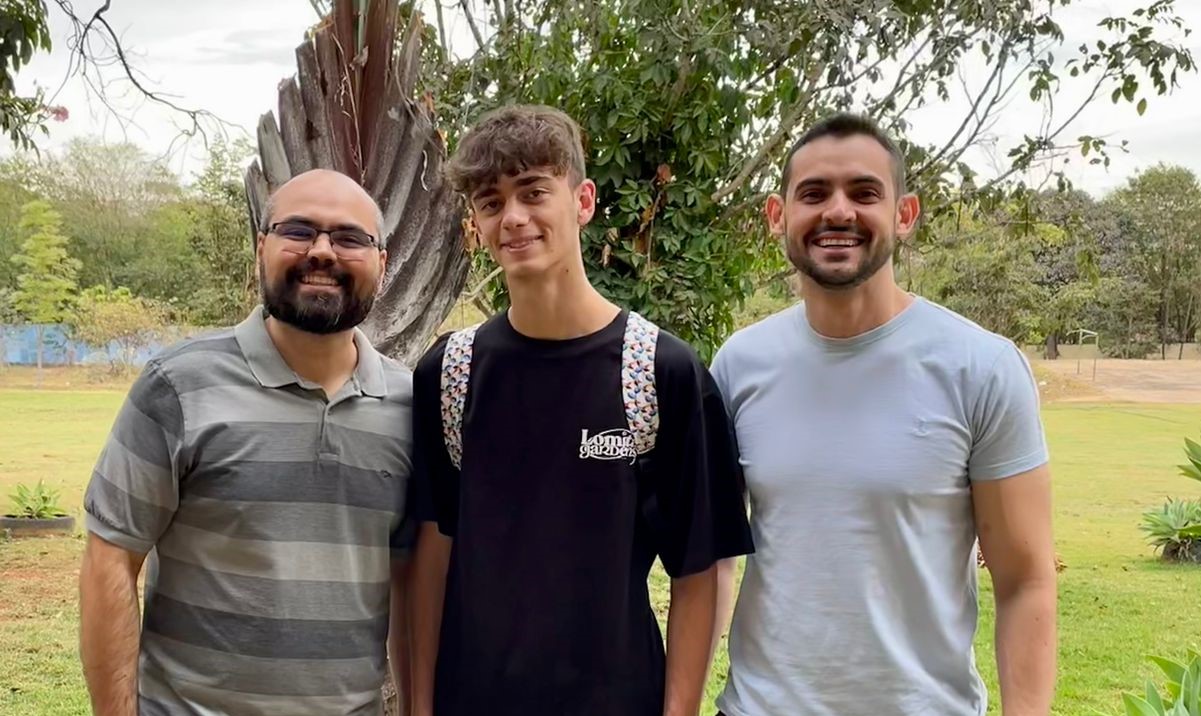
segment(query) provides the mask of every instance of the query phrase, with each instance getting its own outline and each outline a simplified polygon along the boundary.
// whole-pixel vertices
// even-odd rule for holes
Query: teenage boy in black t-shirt
[[[714,626],[717,560],[752,550],[739,484],[737,460],[725,412],[711,376],[686,343],[604,299],[587,280],[581,255],[580,230],[594,215],[596,186],[585,178],[579,128],[566,114],[546,107],[511,106],[489,114],[464,136],[448,168],[453,183],[467,198],[480,237],[506,275],[512,307],[472,330],[441,340],[421,359],[413,377],[418,516],[423,522],[413,565],[413,703],[415,716],[695,716],[701,699]],[[672,578],[666,652],[647,594],[647,573],[657,555]]]

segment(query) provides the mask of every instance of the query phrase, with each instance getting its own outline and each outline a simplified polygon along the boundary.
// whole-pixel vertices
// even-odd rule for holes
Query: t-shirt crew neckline
[[[512,325],[508,311],[502,312],[499,317],[500,338],[505,342],[516,347],[546,355],[568,355],[589,350],[614,338],[614,336],[623,334],[628,311],[622,310],[608,324],[594,332],[568,339],[553,339],[532,337],[520,332]]]
[[[914,299],[912,303],[895,316],[883,324],[864,333],[847,338],[833,338],[818,333],[808,322],[804,302],[799,302],[795,309],[795,322],[802,337],[808,341],[827,351],[834,352],[852,352],[879,341],[894,333],[908,323],[917,312],[919,304],[927,303],[922,297],[910,294]]]

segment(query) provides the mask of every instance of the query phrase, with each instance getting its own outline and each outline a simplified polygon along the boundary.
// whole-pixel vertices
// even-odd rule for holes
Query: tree
[[[1161,356],[1166,358],[1167,343],[1189,341],[1196,332],[1200,310],[1197,287],[1201,282],[1201,186],[1190,171],[1182,167],[1161,164],[1137,175],[1110,197],[1120,216],[1122,231],[1135,275],[1155,293],[1154,302]]]
[[[1013,209],[984,213],[975,205],[961,205],[955,214],[948,214],[933,220],[928,228],[929,240],[917,256],[902,264],[901,281],[912,290],[969,318],[984,327],[1020,343],[1039,339],[1043,313],[1049,294],[1040,284],[1041,268],[1034,256],[1042,245],[1062,241],[1062,231],[1048,224],[1037,224],[1032,227],[1012,220]]]
[[[24,320],[36,325],[37,343],[37,366],[40,379],[43,364],[44,330],[46,325],[64,322],[71,314],[72,301],[77,290],[76,277],[79,267],[78,260],[68,257],[67,240],[61,233],[61,218],[46,201],[37,200],[23,206],[20,227],[28,236],[20,252],[13,260],[21,268],[13,301],[15,309]]]
[[[46,20],[46,7],[42,0],[0,0],[0,129],[14,145],[21,149],[32,149],[35,130],[46,131],[44,122],[53,112],[61,111],[44,107],[41,91],[32,96],[16,95],[15,73],[31,61],[34,53],[39,50],[50,51],[51,40]]]
[[[252,155],[252,150],[245,142],[229,143],[220,141],[213,144],[208,161],[189,192],[185,208],[188,224],[187,240],[198,259],[196,288],[188,302],[192,319],[202,325],[228,325],[241,321],[252,307],[254,300],[254,246],[247,238],[246,200],[240,176],[247,159]]]
[[[71,231],[74,255],[83,260],[79,278],[82,285],[127,286],[136,294],[185,306],[197,289],[194,278],[199,262],[189,236],[189,219],[182,207],[184,196],[178,179],[161,161],[130,143],[108,144],[97,138],[74,138],[61,153],[47,154],[38,161],[31,180],[34,190],[52,202]]]
[[[850,108],[865,112],[902,137],[912,180],[933,218],[959,202],[993,198],[1009,180],[1043,161],[1059,168],[1068,151],[1085,152],[1088,161],[1107,162],[1105,140],[1090,136],[1073,137],[1070,128],[1082,109],[1103,97],[1145,110],[1147,95],[1173,89],[1179,72],[1193,71],[1193,57],[1186,48],[1162,40],[1164,31],[1181,27],[1170,0],[1157,0],[1129,16],[1105,18],[1094,37],[1077,48],[1063,48],[1063,32],[1052,12],[1067,1],[1037,9],[1027,0],[932,0],[925,2],[800,3],[789,0],[666,0],[662,2],[538,0],[519,3],[496,1],[478,17],[459,4],[478,44],[475,53],[459,60],[447,48],[444,13],[438,5],[440,42],[429,43],[422,81],[451,130],[451,140],[483,111],[510,101],[545,102],[564,108],[585,126],[590,170],[598,184],[601,212],[584,236],[585,261],[596,285],[613,298],[656,319],[708,353],[729,332],[732,312],[762,269],[759,206],[778,178],[777,158],[799,129],[830,110]],[[964,162],[964,154],[986,138],[999,110],[1022,94],[1041,104],[1040,119],[1017,145],[1000,148],[1006,166],[985,182]],[[962,94],[968,104],[956,129],[939,144],[921,145],[907,137],[911,109]],[[1052,101],[1068,76],[1088,87],[1084,100],[1069,108]],[[503,284],[493,284],[495,302],[504,303]]]
[[[19,229],[21,207],[36,197],[30,190],[29,176],[31,169],[30,164],[19,158],[10,158],[0,162],[0,290],[15,288],[18,268],[12,259],[19,251],[24,239]]]
[[[168,313],[162,306],[153,301],[135,296],[129,289],[122,287],[112,290],[99,286],[84,290],[79,298],[73,321],[75,336],[90,345],[107,350],[112,344],[116,344],[119,353],[109,364],[115,372],[126,370],[134,364],[138,352],[159,337],[167,324]]]

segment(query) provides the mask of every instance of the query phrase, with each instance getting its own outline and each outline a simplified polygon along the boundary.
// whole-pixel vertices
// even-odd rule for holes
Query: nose
[[[825,223],[837,226],[842,226],[853,224],[856,219],[856,212],[852,203],[844,192],[836,190],[830,197],[822,213],[822,217]]]
[[[327,233],[322,231],[312,242],[309,247],[306,257],[309,263],[312,267],[323,268],[333,265],[337,260],[337,256]]]
[[[529,213],[523,205],[521,201],[514,199],[507,202],[504,208],[501,225],[504,230],[509,231],[513,231],[527,225],[529,218]]]

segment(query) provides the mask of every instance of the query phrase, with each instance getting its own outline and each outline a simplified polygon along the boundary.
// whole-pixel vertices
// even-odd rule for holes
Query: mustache
[[[851,235],[864,241],[870,241],[872,237],[872,233],[857,224],[836,225],[823,222],[807,233],[804,237],[805,244],[814,240],[819,236],[826,233],[835,233]]]

